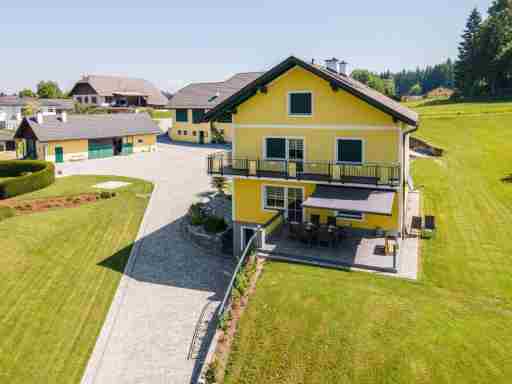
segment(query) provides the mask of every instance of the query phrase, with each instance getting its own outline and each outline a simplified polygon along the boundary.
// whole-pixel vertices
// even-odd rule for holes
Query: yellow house
[[[238,73],[227,80],[223,82],[201,83],[196,83],[190,84],[180,90],[174,95],[170,102],[173,124],[171,128],[168,132],[169,136],[173,141],[205,144],[215,142],[231,142],[231,134],[232,118],[230,113],[220,115],[214,120],[207,122],[203,121],[204,114],[237,91],[249,84],[262,74],[258,72],[250,72],[248,73]]]
[[[281,211],[287,223],[308,223],[318,226],[341,227],[363,236],[373,236],[387,232],[399,238],[403,234],[407,199],[407,183],[409,172],[409,134],[418,128],[418,117],[416,113],[358,82],[345,73],[345,63],[339,63],[336,59],[328,60],[325,66],[309,63],[292,56],[262,75],[248,86],[235,93],[206,113],[204,120],[211,121],[226,113],[233,114],[232,151],[208,156],[208,174],[233,177],[234,252],[240,254],[257,227],[264,227]]]
[[[157,136],[161,131],[148,114],[123,113],[103,115],[69,115],[64,112],[57,116],[44,116],[40,114],[23,120],[15,134],[16,140],[24,145],[17,145],[22,149],[18,155],[22,157],[57,162],[72,161],[102,158],[141,152],[149,152],[156,151]]]

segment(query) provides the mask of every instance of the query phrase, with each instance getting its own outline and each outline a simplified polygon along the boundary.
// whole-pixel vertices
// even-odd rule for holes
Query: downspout
[[[419,126],[415,126],[403,132],[402,143],[403,148],[404,148],[402,156],[402,164],[406,164],[406,157],[409,152],[405,150],[407,136],[414,132],[418,130]],[[404,210],[402,213],[402,221],[401,236],[403,240],[405,233],[405,229],[407,216],[407,212]],[[406,183],[408,182],[405,177],[405,167],[402,171],[402,191],[405,191]],[[404,192],[402,195],[402,207],[406,207],[406,196]]]

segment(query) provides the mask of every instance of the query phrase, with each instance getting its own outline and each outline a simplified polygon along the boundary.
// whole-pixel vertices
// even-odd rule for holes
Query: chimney
[[[41,125],[42,123],[43,125],[44,119],[43,121],[43,116],[42,112],[38,112],[36,115],[36,119],[37,123]]]
[[[63,123],[67,123],[68,119],[67,113],[66,111],[62,111],[60,115],[61,122]]]
[[[327,69],[333,72],[337,73],[338,71],[338,64],[339,60],[337,58],[333,57],[333,58],[325,60],[325,65]]]
[[[338,65],[339,69],[338,70],[339,74],[346,76],[348,76],[348,63],[345,61],[340,61]]]

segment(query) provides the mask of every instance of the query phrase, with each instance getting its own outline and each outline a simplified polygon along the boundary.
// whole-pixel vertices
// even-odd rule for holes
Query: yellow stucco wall
[[[173,125],[171,129],[169,129],[168,134],[171,140],[195,143],[199,143],[199,132],[202,131],[204,132],[204,142],[208,144],[211,140],[210,127],[210,123],[192,124],[192,109],[188,109],[187,115],[188,117],[188,122],[176,122],[176,110],[172,110]],[[177,134],[179,130],[182,134]]]
[[[47,155],[55,156],[55,147],[62,147],[64,154],[79,153],[88,152],[88,140],[67,140],[65,141],[53,141],[48,143]]]
[[[267,86],[268,93],[259,93],[238,106],[237,113],[234,117],[236,124],[250,123],[255,124],[348,124],[371,125],[394,125],[392,117],[354,96],[342,90],[334,92],[328,82],[301,68],[295,67],[278,78]],[[313,115],[309,117],[288,117],[288,93],[293,91],[311,91],[313,96]]]
[[[279,137],[302,138],[305,146],[305,161],[335,161],[336,157],[336,138],[357,138],[363,140],[364,154],[364,162],[382,162],[386,163],[399,161],[399,131],[383,130],[369,131],[339,130],[315,128],[308,129],[290,128],[285,129],[267,128],[243,128],[237,127],[235,133],[235,157],[264,158],[264,139],[267,137]]]
[[[301,68],[294,68],[267,86],[267,93],[259,93],[238,106],[234,119],[233,145],[235,158],[264,158],[264,138],[272,137],[304,138],[305,161],[336,161],[336,138],[358,138],[364,141],[364,163],[394,163],[400,161],[401,143],[400,124],[394,122],[392,117],[350,94],[341,90],[333,91],[329,83]],[[274,216],[275,212],[263,210],[263,185],[275,185],[304,188],[304,199],[311,195],[316,188],[316,184],[291,181],[250,180],[238,178],[234,180],[234,217],[236,221],[263,224]],[[362,221],[338,219],[338,225],[350,225],[356,228],[373,229],[379,227],[386,230],[399,230],[400,193],[396,192],[392,216],[365,214]],[[293,117],[288,115],[288,94],[294,91],[312,91],[313,111],[312,116],[304,117]],[[312,213],[320,214],[322,222],[326,222],[328,216],[334,215],[334,211],[304,209],[305,219]]]
[[[156,140],[156,135],[136,135],[134,136],[133,137],[133,143],[134,147],[142,147],[156,145],[157,139]]]
[[[188,122],[176,122],[176,110],[172,111],[173,124],[172,128],[169,129],[168,134],[171,139],[177,141],[182,141],[186,142],[199,143],[199,131],[203,131],[205,136],[204,143],[210,143],[214,137],[211,133],[211,128],[210,123],[192,124],[192,109],[188,109]],[[224,138],[226,142],[231,142],[232,123],[223,123],[215,122],[214,125],[218,129],[224,132]],[[180,136],[177,131],[182,131]],[[185,130],[187,133],[185,136]],[[197,133],[194,135],[194,131]]]
[[[295,188],[303,188],[304,200],[308,198],[316,189],[316,185],[311,183],[289,182],[263,180],[241,179],[236,179],[233,181],[234,187],[234,192],[235,208],[234,215],[236,221],[261,224],[265,223],[275,215],[275,211],[264,209],[264,202],[263,189],[265,185],[271,185]],[[399,226],[399,193],[397,192],[395,196],[392,216],[388,216],[371,214],[365,214],[362,221],[338,219],[337,221],[338,225],[349,226],[356,228],[361,228],[374,229],[379,227],[385,230],[398,230]],[[327,216],[335,216],[334,211],[328,210],[304,208],[304,215],[305,220],[309,219],[311,214],[318,214],[321,218],[321,223],[327,223]]]

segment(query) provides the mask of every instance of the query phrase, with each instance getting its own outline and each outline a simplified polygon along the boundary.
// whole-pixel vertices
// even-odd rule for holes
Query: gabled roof
[[[205,114],[204,119],[206,121],[214,119],[226,112],[232,110],[249,98],[256,94],[260,89],[292,68],[298,66],[322,78],[331,84],[334,89],[338,88],[348,92],[380,110],[409,125],[418,126],[419,120],[417,113],[405,107],[388,97],[355,80],[348,76],[336,73],[322,66],[308,63],[291,55],[285,60],[260,76],[226,99],[217,105],[211,110]]]
[[[99,75],[89,75],[84,77],[76,83],[70,93],[73,94],[75,87],[80,84],[88,84],[101,96],[111,96],[115,94],[120,94],[124,93],[131,94],[143,95],[147,97],[147,102],[149,105],[162,106],[166,106],[168,103],[168,99],[163,95],[161,91],[148,81],[143,79],[123,77]]]
[[[50,107],[55,107],[59,109],[66,109],[70,110],[74,108],[73,100],[69,99],[42,99],[31,97],[7,96],[0,96],[0,106],[24,106],[30,103],[36,103],[42,106]]]
[[[174,94],[170,102],[170,108],[203,108],[208,109],[212,108],[263,74],[263,72],[250,72],[246,73],[240,73],[236,74],[224,82],[198,83],[189,84]]]
[[[135,114],[133,113],[120,113],[118,114],[86,115],[67,115],[67,122],[63,123],[60,117],[52,116],[45,116],[43,119],[43,124],[38,124],[36,117],[25,118],[20,125],[16,133],[15,137],[21,137],[22,128],[28,125],[31,129],[38,140],[44,142],[58,140],[85,139],[94,139],[120,137],[143,134],[160,134],[161,131],[148,114],[144,113]]]

